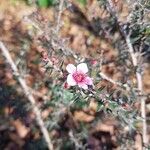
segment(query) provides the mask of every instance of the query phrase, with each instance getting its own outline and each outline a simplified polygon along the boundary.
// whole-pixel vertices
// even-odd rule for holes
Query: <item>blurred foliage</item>
[[[58,2],[55,0],[38,0],[37,3],[39,7],[46,7],[53,6]]]
[[[48,7],[50,5],[50,1],[48,0],[38,0],[37,3],[39,7]]]
[[[77,0],[81,5],[85,6],[87,4],[87,0]]]
[[[58,1],[56,0],[36,0],[35,2],[32,0],[24,0],[28,3],[26,4],[32,5],[36,3],[38,6],[42,8],[43,6],[43,8],[47,8],[47,7],[56,5]]]

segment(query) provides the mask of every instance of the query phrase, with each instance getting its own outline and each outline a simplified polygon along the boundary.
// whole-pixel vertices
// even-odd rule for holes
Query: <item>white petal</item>
[[[87,76],[85,80],[85,83],[88,85],[93,85],[93,82],[92,78],[91,78]]]
[[[79,83],[78,86],[84,89],[88,89],[88,86],[84,83]]]
[[[88,72],[88,68],[86,63],[82,63],[77,66],[77,71],[82,71],[83,73],[87,73]]]
[[[67,81],[68,85],[73,86],[77,85],[76,84],[75,80],[74,79],[70,73],[67,77]]]
[[[70,73],[72,74],[72,73],[76,72],[76,68],[73,64],[69,64],[66,66],[66,70]]]

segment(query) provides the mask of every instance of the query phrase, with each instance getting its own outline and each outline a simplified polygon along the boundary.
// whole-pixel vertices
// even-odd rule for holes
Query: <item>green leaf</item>
[[[57,4],[57,0],[49,0],[49,6],[55,6],[53,5]]]
[[[84,107],[88,107],[88,102],[87,102],[83,100],[80,100],[79,98],[79,100],[75,102],[75,107],[78,109],[83,109]]]
[[[41,7],[48,7],[49,5],[49,0],[38,0],[37,2],[40,8]]]
[[[97,111],[101,111],[102,110],[104,106],[102,102],[100,101],[96,101],[98,102],[97,105],[98,103],[97,107]]]
[[[88,3],[87,2],[86,0],[78,0],[79,3],[84,6]]]
[[[68,92],[70,91],[64,90],[63,93],[63,99],[65,103],[68,103],[73,99],[74,95],[75,94]]]
[[[148,34],[149,36],[150,32],[150,28],[148,28],[145,30],[145,34]]]
[[[141,37],[140,36],[138,37],[139,36],[136,37],[131,39],[131,43],[133,44],[138,41]]]
[[[57,2],[56,0],[37,0],[38,6],[41,7],[45,7],[45,8],[50,6],[54,6]]]
[[[113,110],[118,107],[118,104],[115,102],[111,102],[109,103],[109,107],[112,111]]]

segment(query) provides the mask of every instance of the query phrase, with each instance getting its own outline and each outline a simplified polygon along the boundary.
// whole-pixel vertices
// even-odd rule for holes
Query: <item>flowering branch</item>
[[[41,132],[42,132],[46,142],[49,150],[53,150],[53,147],[52,142],[49,136],[48,130],[46,128],[42,119],[40,111],[36,104],[36,102],[31,92],[30,93],[30,89],[27,85],[26,82],[20,75],[17,67],[12,59],[10,54],[8,50],[2,42],[0,40],[0,49],[1,49],[3,54],[7,61],[10,65],[12,70],[13,70],[15,76],[17,77],[20,84],[25,94],[32,106],[33,110],[34,114],[35,112],[37,122],[41,130]]]
[[[138,65],[138,61],[139,61],[137,56],[134,52],[134,49],[132,43],[131,44],[130,34],[127,35],[123,29],[120,25],[118,21],[118,18],[117,13],[115,9],[115,5],[114,7],[112,0],[107,0],[108,4],[108,9],[111,14],[115,19],[117,23],[121,33],[123,36],[125,40],[128,47],[128,51],[131,57],[133,65],[136,68],[138,68],[138,69],[136,69],[136,76],[137,82],[137,86],[140,93],[141,95],[143,92],[143,88],[142,73],[139,71],[138,71],[139,67]],[[143,119],[143,143],[146,144],[148,143],[147,132],[146,114],[145,105],[145,98],[142,98],[141,101],[141,115]]]

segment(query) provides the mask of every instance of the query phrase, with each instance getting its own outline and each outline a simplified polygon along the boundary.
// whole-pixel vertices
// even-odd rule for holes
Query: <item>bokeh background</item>
[[[56,24],[56,20],[58,7],[54,1],[50,1],[50,3],[38,1],[38,5],[34,1],[12,0],[0,0],[0,40],[3,41],[9,50],[13,59],[17,65],[21,74],[25,79],[29,87],[32,87],[37,104],[42,110],[42,117],[45,122],[53,141],[55,149],[69,150],[78,149],[105,150],[118,149],[139,149],[142,147],[141,128],[141,122],[134,122],[135,128],[130,129],[127,124],[122,125],[120,120],[115,116],[110,113],[106,113],[102,111],[97,111],[97,103],[91,101],[89,105],[82,103],[76,106],[68,106],[68,99],[73,96],[66,92],[64,85],[67,78],[62,78],[59,73],[50,73],[49,68],[43,67],[43,57],[42,52],[50,50],[48,46],[43,46],[45,40],[37,30],[33,24],[33,22],[41,27],[45,33],[51,34],[52,38],[56,38],[51,33]],[[61,40],[74,52],[86,61],[92,70],[94,63],[98,62],[103,52],[103,64],[102,71],[114,80],[124,83],[129,82],[132,86],[136,86],[136,79],[131,70],[131,64],[124,51],[125,47],[117,27],[111,18],[105,7],[100,7],[99,1],[93,0],[73,0],[65,4],[60,22],[61,26],[59,33]],[[35,121],[35,117],[31,110],[31,106],[14,76],[9,64],[6,63],[5,59],[0,51],[0,149],[3,150],[42,150],[47,149],[41,133]],[[144,36],[147,40],[147,44],[143,46],[142,52],[146,52],[143,56],[143,64],[144,70],[143,77],[144,91],[145,95],[150,94],[150,66],[149,43],[150,29],[146,28],[146,32]],[[125,26],[131,10],[131,6],[123,0],[113,1],[119,13],[119,21]],[[67,63],[75,63],[75,59],[70,56],[66,57],[55,50],[50,55],[57,67],[63,62],[62,68],[63,72]],[[118,88],[105,80],[102,80],[95,86],[100,87],[106,87],[106,91],[110,93]],[[141,32],[137,25],[133,28],[136,34],[132,35],[134,47],[138,49]],[[148,135],[150,132],[149,120],[150,114],[149,99],[147,99],[147,107],[146,109],[147,115]],[[139,102],[134,102],[135,113],[137,114],[140,107]],[[150,13],[148,13],[143,16],[146,23],[150,21]],[[113,96],[121,95],[120,92]],[[128,66],[123,66],[126,62]],[[134,115],[129,117],[134,119]],[[50,103],[51,99],[55,102]],[[125,106],[128,107],[128,102]]]

